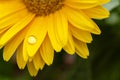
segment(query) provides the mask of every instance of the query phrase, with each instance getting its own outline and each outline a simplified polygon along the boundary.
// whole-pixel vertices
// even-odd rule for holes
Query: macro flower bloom
[[[9,61],[11,57],[15,54],[16,58],[16,61],[20,69],[24,69],[26,65],[27,65],[29,72],[31,76],[36,76],[40,68],[42,70],[45,64],[50,65],[53,63],[54,53],[54,51],[59,52],[63,49],[69,54],[77,54],[83,58],[87,58],[89,54],[88,48],[87,47],[87,43],[91,43],[92,39],[91,33],[96,34],[100,34],[101,32],[97,25],[91,20],[94,19],[101,19],[109,17],[109,13],[102,5],[110,1],[108,0],[0,0],[0,48],[3,48],[3,57],[5,61]]]

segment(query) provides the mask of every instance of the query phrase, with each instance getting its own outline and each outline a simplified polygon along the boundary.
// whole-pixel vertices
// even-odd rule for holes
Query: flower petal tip
[[[49,66],[52,65],[53,62],[47,62],[45,63]]]
[[[26,67],[24,67],[18,66],[19,69],[22,70]]]
[[[4,61],[8,62],[10,60],[3,57]]]
[[[39,70],[43,70],[44,66],[39,68],[41,69]]]
[[[88,56],[86,56],[84,57],[81,58],[88,59]]]

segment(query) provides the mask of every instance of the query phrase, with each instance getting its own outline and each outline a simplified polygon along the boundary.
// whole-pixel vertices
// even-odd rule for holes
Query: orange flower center
[[[23,0],[24,4],[25,4],[27,9],[31,12],[39,16],[46,16],[52,13],[53,13],[58,10],[62,8],[63,5],[63,1],[65,0]]]

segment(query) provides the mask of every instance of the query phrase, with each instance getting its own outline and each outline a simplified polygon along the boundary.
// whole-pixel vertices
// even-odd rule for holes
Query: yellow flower
[[[18,66],[20,69],[24,69],[26,64],[31,75],[32,76],[36,76],[37,72],[44,67],[45,64],[50,65],[53,63],[54,53],[54,51],[59,52],[63,49],[69,54],[73,54],[76,53],[80,56],[86,59],[89,54],[89,52],[86,43],[90,43],[92,40],[91,33],[96,34],[101,34],[100,30],[96,24],[91,20],[94,19],[101,19],[106,18],[109,16],[109,12],[104,8],[101,6],[104,4],[110,1],[108,0],[0,0],[0,48],[4,47],[3,52],[3,57],[5,61],[9,61],[11,57],[15,54],[16,54],[16,59]]]

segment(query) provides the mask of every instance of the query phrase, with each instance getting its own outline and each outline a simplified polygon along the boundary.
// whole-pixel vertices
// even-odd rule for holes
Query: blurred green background
[[[108,19],[102,20],[95,20],[96,22],[99,26],[102,32],[103,33],[99,36],[97,35],[93,35],[93,39],[94,39],[92,43],[88,45],[90,51],[90,55],[88,59],[83,59],[76,55],[71,56],[66,54],[63,50],[61,53],[55,53],[54,63],[50,66],[45,66],[45,68],[41,71],[39,71],[38,75],[35,77],[30,77],[29,72],[28,74],[27,68],[24,70],[19,70],[14,59],[14,58],[8,62],[3,61],[2,54],[2,49],[0,52],[0,80],[120,80],[120,9],[119,0],[113,0],[108,4],[104,6],[109,9],[111,13],[111,15]]]

